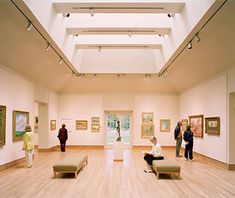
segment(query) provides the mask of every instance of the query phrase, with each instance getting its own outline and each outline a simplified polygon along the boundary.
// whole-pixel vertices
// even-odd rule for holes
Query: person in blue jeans
[[[186,128],[186,132],[185,130],[183,138],[185,142],[185,150],[184,154],[185,160],[193,161],[193,142],[194,144],[193,136],[193,132],[191,131],[191,127],[189,124]]]

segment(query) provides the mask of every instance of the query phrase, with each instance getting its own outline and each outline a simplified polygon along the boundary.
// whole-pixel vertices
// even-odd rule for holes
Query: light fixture
[[[94,74],[93,77],[95,79],[97,79],[97,74]]]
[[[101,52],[101,48],[102,49],[100,45],[98,48],[98,52]]]
[[[88,9],[90,10],[90,14],[92,18],[94,15],[94,9],[92,8]]]
[[[51,47],[49,43],[47,43],[47,45],[46,50],[49,51],[50,47]]]
[[[200,38],[197,34],[194,36],[194,40],[197,42],[201,41],[200,40]]]
[[[125,74],[122,74],[122,78],[123,80],[127,77],[126,76]]]
[[[65,13],[64,12],[63,17],[68,17],[66,18],[70,17],[70,13]]]
[[[145,74],[145,79],[150,79],[151,78],[151,74]]]
[[[26,29],[29,31],[31,30],[33,26],[31,22],[29,20],[29,23]]]
[[[188,44],[188,49],[192,49],[192,42],[191,40]]]
[[[60,56],[59,64],[62,64],[63,60]]]
[[[175,14],[173,13],[169,13],[166,15],[170,18],[175,16]]]
[[[130,32],[129,33],[128,31],[128,35],[131,39],[132,35]]]
[[[76,37],[78,37],[78,34],[75,34]]]

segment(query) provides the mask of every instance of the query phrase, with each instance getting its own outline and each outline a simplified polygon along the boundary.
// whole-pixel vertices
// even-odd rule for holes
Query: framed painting
[[[87,130],[87,126],[88,126],[87,120],[76,120],[76,130]]]
[[[100,130],[100,118],[98,117],[91,117],[91,132],[99,132]]]
[[[188,126],[188,119],[183,119],[181,120],[182,124],[181,128],[182,132],[185,132],[186,130],[187,124]]]
[[[0,105],[0,146],[6,145],[5,144],[6,128],[6,106],[4,106]]]
[[[215,135],[220,135],[220,117],[207,117],[209,118],[205,118],[205,133]]]
[[[50,123],[50,130],[53,130],[51,131],[56,130],[56,120],[51,120]]]
[[[37,129],[38,129],[38,125],[39,121],[38,123],[38,117],[36,115],[34,118],[34,128]]]
[[[193,116],[189,116],[189,123],[191,126],[191,130],[192,130],[195,137],[203,137],[203,115],[195,115]]]
[[[142,121],[143,125],[145,123],[153,123],[153,113],[151,112],[143,112],[142,115]]]
[[[141,128],[141,138],[145,139],[148,138],[155,136],[154,135],[154,125],[152,124],[143,124]]]
[[[160,119],[160,132],[170,132],[170,119]]]
[[[19,111],[15,110],[13,111],[12,124],[12,136],[13,142],[15,141],[19,141],[23,139],[23,136],[25,132],[25,127],[28,123],[29,125],[29,112]]]

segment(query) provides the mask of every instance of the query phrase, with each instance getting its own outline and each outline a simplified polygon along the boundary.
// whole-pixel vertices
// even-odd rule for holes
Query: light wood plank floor
[[[181,166],[181,178],[178,180],[176,176],[164,175],[160,175],[160,179],[157,179],[156,175],[152,173],[144,173],[145,163],[142,157],[142,149],[133,149],[125,150],[123,162],[113,162],[113,150],[83,148],[81,149],[68,149],[64,154],[58,151],[45,153],[35,153],[34,167],[29,169],[25,168],[23,163],[7,170],[0,172],[0,196],[5,198],[10,197],[14,198],[16,197],[29,198],[27,197],[50,198],[70,197],[89,198],[142,198],[165,197],[214,197],[235,197],[235,171],[228,171],[216,164],[202,158],[196,157],[194,162],[190,162],[186,161],[182,158],[174,158],[175,150],[171,149],[163,149],[165,156],[177,161]],[[79,172],[77,180],[73,174],[58,175],[54,179],[52,167],[54,163],[66,156],[79,154],[88,154],[88,164],[83,170]]]

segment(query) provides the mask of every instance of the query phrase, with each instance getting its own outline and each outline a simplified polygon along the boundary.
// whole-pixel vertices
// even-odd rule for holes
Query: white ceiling
[[[0,5],[0,64],[12,70],[20,73],[31,79],[59,92],[142,92],[173,93],[179,93],[196,84],[224,71],[229,67],[235,65],[235,58],[234,54],[235,48],[235,27],[234,23],[235,15],[235,1],[229,0],[224,5],[203,28],[199,34],[201,41],[197,43],[193,41],[193,48],[190,50],[184,48],[187,44],[187,40],[190,36],[193,38],[193,31],[188,36],[175,51],[172,56],[166,64],[168,66],[173,59],[177,57],[170,65],[167,77],[158,77],[158,75],[153,75],[149,78],[145,78],[146,71],[143,70],[141,75],[138,71],[131,75],[126,72],[125,78],[117,77],[117,73],[102,74],[94,76],[94,74],[76,76],[72,75],[71,69],[74,66],[69,59],[58,46],[57,44],[27,7],[25,7],[21,0],[15,1],[21,8],[32,20],[35,25],[56,50],[59,54],[67,63],[58,64],[59,56],[53,50],[45,51],[46,43],[34,28],[29,33],[26,29],[27,21],[25,18],[11,2],[7,0],[1,0]],[[89,56],[86,55],[86,62],[90,63]],[[144,49],[142,53],[150,53]],[[155,61],[150,58],[146,61]],[[142,56],[146,58],[150,55]],[[204,24],[198,24],[202,27]],[[114,44],[119,45],[113,41]]]

